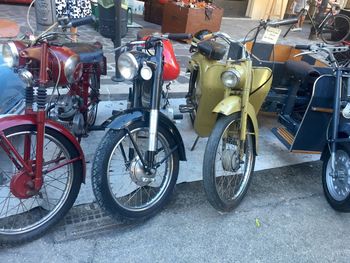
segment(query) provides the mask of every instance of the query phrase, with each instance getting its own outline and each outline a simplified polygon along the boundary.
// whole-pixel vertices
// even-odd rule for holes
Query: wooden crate
[[[157,1],[159,0],[146,0],[144,6],[144,20],[146,21],[160,25],[162,24],[163,10],[164,4],[161,4]]]
[[[193,34],[203,29],[207,29],[213,32],[219,31],[223,14],[223,8],[215,8],[210,16],[206,16],[205,9],[201,8],[191,8],[181,7],[170,2],[165,4],[163,13],[162,32],[165,33],[189,33]]]

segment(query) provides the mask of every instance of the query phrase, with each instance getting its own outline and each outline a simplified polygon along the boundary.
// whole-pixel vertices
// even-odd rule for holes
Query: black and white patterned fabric
[[[56,16],[59,17],[64,16],[68,16],[70,20],[71,19],[81,18],[83,17],[90,16],[92,11],[91,10],[91,5],[90,0],[56,0]]]

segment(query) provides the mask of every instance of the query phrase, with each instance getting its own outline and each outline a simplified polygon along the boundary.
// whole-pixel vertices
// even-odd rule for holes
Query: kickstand
[[[197,136],[190,150],[191,151],[193,151],[195,148],[197,144],[200,137],[198,136]]]

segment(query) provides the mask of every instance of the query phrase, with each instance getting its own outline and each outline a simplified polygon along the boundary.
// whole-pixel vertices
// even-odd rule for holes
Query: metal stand
[[[114,48],[117,48],[121,46],[121,0],[114,0],[115,2],[115,36],[113,41],[114,45]],[[120,82],[124,81],[124,78],[121,76],[117,66],[117,62],[120,54],[120,50],[117,50],[115,53],[115,77],[114,75],[111,79],[116,82]]]

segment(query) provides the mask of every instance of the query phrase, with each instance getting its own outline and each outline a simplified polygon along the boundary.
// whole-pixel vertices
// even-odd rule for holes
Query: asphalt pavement
[[[170,204],[161,212],[154,217],[144,222],[128,224],[112,219],[92,201],[78,203],[61,222],[61,223],[40,239],[26,244],[12,247],[0,246],[0,256],[1,262],[102,262],[349,262],[350,250],[349,245],[350,241],[349,214],[338,213],[329,206],[324,197],[321,181],[321,172],[322,164],[319,160],[254,172],[252,184],[242,204],[233,212],[222,214],[213,209],[206,200],[201,181],[178,184]],[[122,99],[128,84],[116,85],[110,79],[114,71],[113,53],[107,54],[109,61],[108,74],[103,81],[103,99],[108,100]],[[240,38],[258,22],[246,19],[223,19],[221,30]],[[15,6],[0,4],[0,18],[12,18],[24,26],[26,6]],[[102,38],[93,28],[85,27],[79,30],[80,34],[79,41],[96,40],[103,42],[106,50],[113,48],[112,41]],[[94,132],[83,141],[90,167],[94,149],[104,132]],[[282,43],[307,43],[308,25],[302,33],[292,32]],[[175,51],[183,68],[188,58],[188,45],[175,43]],[[187,77],[183,69],[180,79],[175,82],[173,96],[186,92]],[[201,162],[196,159],[187,166],[183,164],[180,168],[192,166],[195,170],[182,170],[183,173],[201,173]],[[91,193],[90,184],[82,186],[81,195],[88,197]],[[133,38],[137,31],[131,28],[123,42]],[[160,29],[159,26],[146,23],[139,20],[140,24]],[[99,115],[109,115],[111,107]],[[122,109],[126,105],[120,100],[118,107]],[[34,21],[33,14],[29,18]],[[186,145],[187,150],[191,145]]]

